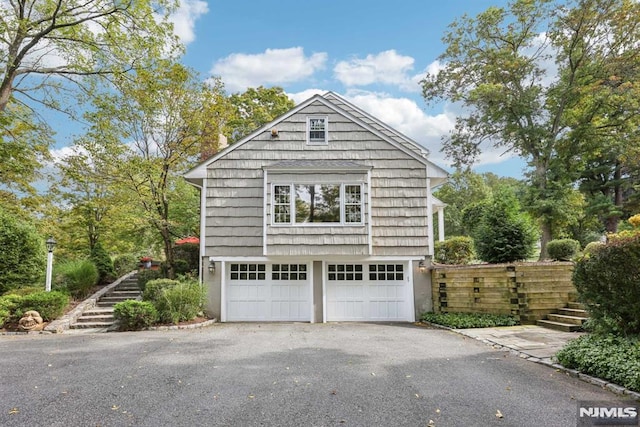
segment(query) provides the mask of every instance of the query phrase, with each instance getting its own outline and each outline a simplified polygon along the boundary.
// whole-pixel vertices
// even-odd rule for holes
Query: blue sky
[[[440,152],[440,137],[453,127],[456,111],[444,104],[429,107],[421,97],[418,82],[427,71],[438,69],[437,57],[443,50],[441,39],[449,23],[466,13],[473,16],[493,5],[505,6],[506,0],[449,0],[442,2],[422,0],[400,0],[393,2],[376,2],[361,0],[327,0],[323,2],[238,0],[180,0],[181,7],[174,17],[175,30],[187,48],[183,62],[197,70],[203,78],[221,76],[228,92],[242,91],[249,87],[279,85],[298,103],[316,93],[329,90],[337,92],[388,124],[413,138],[431,151],[431,160],[448,169],[448,163]],[[493,172],[499,175],[521,178],[523,162],[506,156],[489,149],[482,157],[476,170]]]

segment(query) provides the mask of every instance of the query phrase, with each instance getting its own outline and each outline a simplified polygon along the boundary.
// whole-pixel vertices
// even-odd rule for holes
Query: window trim
[[[328,129],[329,123],[328,116],[324,115],[314,115],[306,117],[306,141],[307,145],[328,145]],[[316,139],[311,139],[311,120],[315,120],[320,119],[324,121],[324,140]]]
[[[273,226],[282,226],[287,227],[298,226],[302,227],[325,226],[361,226],[365,224],[364,199],[364,183],[360,182],[320,182],[312,184],[301,182],[291,182],[287,183],[271,182],[270,209],[271,217],[270,224]],[[296,185],[340,185],[340,222],[328,222],[300,223],[296,222],[296,215],[295,204],[297,199],[295,189]],[[275,186],[289,186],[289,207],[289,222],[276,222],[275,201]],[[360,204],[349,203],[348,206],[360,206],[360,221],[356,222],[347,222],[345,188],[348,186],[358,186],[360,189]]]

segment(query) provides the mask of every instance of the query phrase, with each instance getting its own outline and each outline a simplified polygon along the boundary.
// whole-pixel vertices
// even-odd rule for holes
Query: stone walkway
[[[461,329],[455,331],[469,337],[471,337],[492,344],[498,345],[541,360],[550,359],[570,340],[585,334],[576,332],[563,332],[532,325],[522,325],[520,326],[487,328],[469,329]]]

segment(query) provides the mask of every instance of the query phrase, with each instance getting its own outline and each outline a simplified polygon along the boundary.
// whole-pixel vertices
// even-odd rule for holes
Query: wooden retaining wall
[[[486,265],[454,266],[434,265],[432,271],[434,312],[464,312],[506,314],[518,316],[523,324],[533,323],[558,309],[566,306],[568,302],[576,300],[577,293],[572,282],[573,262],[554,262],[552,263],[529,263]]]

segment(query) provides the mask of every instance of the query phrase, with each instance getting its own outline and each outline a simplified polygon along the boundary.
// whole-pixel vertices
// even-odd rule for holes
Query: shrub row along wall
[[[565,307],[568,302],[577,300],[577,293],[572,281],[573,262],[555,262],[553,263],[534,263],[458,266],[434,266],[432,272],[434,312],[464,312],[506,314],[518,316],[522,324],[533,323],[560,308]]]

